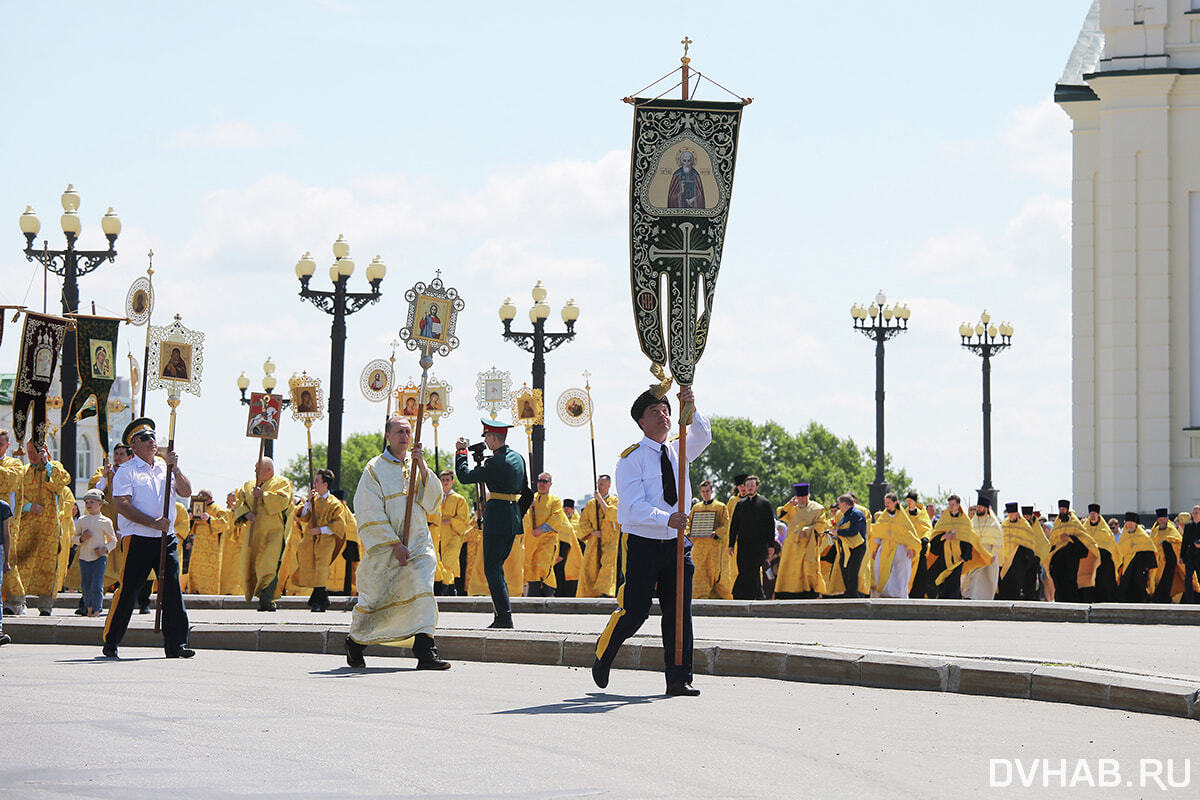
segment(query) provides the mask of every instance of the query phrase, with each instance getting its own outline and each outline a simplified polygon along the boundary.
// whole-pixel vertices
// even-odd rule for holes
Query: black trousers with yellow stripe
[[[663,649],[667,684],[691,683],[693,675],[693,638],[691,601],[694,566],[691,557],[691,541],[685,541],[684,585],[683,626],[683,665],[675,666],[676,539],[660,540],[622,533],[620,556],[624,578],[617,595],[619,607],[612,615],[597,644],[596,657],[602,664],[610,667],[622,643],[638,631],[649,615],[654,597],[658,596],[661,612]]]
[[[158,567],[160,555],[160,539],[130,534],[124,567],[119,587],[112,601],[105,626],[104,644],[115,647],[119,645],[127,629],[133,609],[138,601],[139,590],[146,581],[150,571]],[[189,626],[180,586],[178,553],[175,537],[171,536],[168,544],[165,573],[157,577],[159,590],[162,595],[162,628],[165,650],[171,652],[187,644]]]

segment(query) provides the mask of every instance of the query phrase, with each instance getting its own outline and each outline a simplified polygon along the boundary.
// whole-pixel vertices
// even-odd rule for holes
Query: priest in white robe
[[[365,667],[364,653],[368,644],[404,644],[411,636],[418,669],[447,669],[451,665],[438,656],[434,640],[438,609],[433,592],[437,558],[426,517],[437,508],[442,496],[442,486],[426,464],[419,443],[409,452],[412,435],[409,419],[395,414],[385,425],[386,450],[368,462],[358,483],[353,507],[364,552],[357,571],[358,601],[353,610],[351,628],[345,642],[347,662],[353,668]],[[407,547],[403,540],[411,472],[415,463],[417,471]]]
[[[1004,537],[1002,525],[991,508],[990,498],[986,495],[980,495],[971,524],[983,547],[992,558],[991,563],[974,571],[962,579],[962,595],[964,599],[981,600],[994,600],[997,593]]]

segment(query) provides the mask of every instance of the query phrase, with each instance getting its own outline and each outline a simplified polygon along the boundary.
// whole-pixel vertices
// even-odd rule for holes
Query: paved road
[[[191,661],[164,660],[156,650],[129,648],[121,662],[97,661],[93,647],[13,645],[0,649],[4,758],[0,760],[0,798],[94,798],[341,797],[702,798],[1080,796],[1080,790],[1036,790],[989,790],[990,759],[1066,758],[1072,771],[1080,758],[1096,772],[1101,759],[1116,759],[1124,776],[1135,777],[1142,757],[1182,759],[1193,754],[1197,722],[1089,708],[955,695],[785,683],[755,679],[702,677],[700,698],[662,697],[660,675],[616,670],[607,693],[596,690],[586,669],[458,663],[447,673],[416,672],[391,660],[377,660],[365,674],[348,671],[336,656],[204,651]],[[1081,791],[1088,797],[1129,797],[1130,788]],[[1189,788],[1154,796],[1194,796],[1200,775],[1198,763]]]
[[[1195,657],[1196,627],[1179,626],[987,621],[811,620],[719,617],[696,618],[696,637],[709,640],[796,643],[881,651],[1011,659],[1037,663],[1065,663],[1117,669],[1143,675],[1200,680],[1200,664]],[[192,623],[295,624],[350,625],[350,611],[314,614],[305,610],[285,610],[270,615],[250,610],[193,610],[188,613]],[[517,614],[516,621],[522,630],[599,635],[607,619],[604,615]],[[446,630],[482,630],[491,620],[491,614],[456,612],[439,614],[439,628]],[[651,617],[640,632],[648,636],[659,636],[659,618]],[[134,625],[150,625],[152,617],[133,616]],[[61,609],[55,615],[80,620]]]

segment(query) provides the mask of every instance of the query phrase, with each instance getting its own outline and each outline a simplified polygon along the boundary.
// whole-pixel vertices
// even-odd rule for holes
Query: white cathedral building
[[[1169,507],[1173,514],[1200,502],[1200,316],[1191,312],[1200,306],[1200,0],[1094,0],[1055,93],[1055,100],[1073,121],[1072,266],[1073,501],[1076,508],[1099,501],[1107,515]]]

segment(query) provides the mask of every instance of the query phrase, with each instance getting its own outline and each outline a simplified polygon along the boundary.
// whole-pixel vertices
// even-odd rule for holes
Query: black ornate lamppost
[[[272,393],[277,385],[277,380],[274,375],[276,366],[269,356],[263,365],[264,375],[261,382],[263,390],[268,394]],[[250,380],[243,370],[237,379],[236,383],[240,393],[240,404],[247,406],[251,406],[251,398],[247,396]],[[273,447],[274,439],[263,439],[263,456],[273,458]],[[290,398],[284,397],[281,400],[281,408],[286,410],[290,405]]]
[[[532,291],[534,304],[528,313],[534,330],[530,332],[513,331],[511,326],[516,314],[516,308],[511,298],[507,298],[499,310],[499,315],[504,327],[503,337],[533,355],[532,377],[534,390],[540,390],[545,399],[545,354],[575,337],[574,326],[579,316],[580,310],[573,299],[569,299],[562,309],[561,317],[567,328],[566,333],[549,333],[545,331],[545,324],[550,312],[550,306],[546,303],[547,291],[539,279]],[[534,480],[544,469],[544,425],[534,425],[532,431],[532,459],[530,479]]]
[[[366,269],[366,276],[371,288],[371,292],[355,293],[347,291],[348,278],[353,274],[354,263],[349,254],[349,245],[341,234],[332,246],[336,261],[330,268],[330,278],[334,285],[334,291],[309,290],[309,283],[317,265],[307,250],[296,265],[296,272],[301,284],[300,296],[332,316],[330,384],[328,403],[329,422],[327,467],[335,472],[335,488],[340,487],[341,473],[344,356],[346,335],[345,317],[358,311],[368,304],[377,302],[381,298],[380,285],[386,273],[386,266],[378,254]]]
[[[887,299],[882,290],[876,296],[874,302],[869,308],[854,304],[851,309],[854,328],[876,343],[876,414],[875,479],[869,486],[869,505],[872,513],[882,509],[884,497],[889,490],[885,475],[884,422],[884,343],[908,329],[907,324],[911,311],[908,307],[897,304],[886,306]]]
[[[960,325],[959,332],[962,346],[978,355],[982,358],[983,428],[983,484],[979,491],[979,495],[985,495],[990,499],[992,508],[996,509],[997,492],[992,483],[991,454],[990,360],[995,355],[1011,346],[1012,324],[1005,322],[998,326],[991,324],[991,317],[985,309],[978,322],[973,328],[968,322]]]
[[[45,239],[41,250],[35,249],[33,245],[41,224],[30,205],[19,218],[20,228],[27,242],[24,253],[29,261],[41,263],[43,268],[64,278],[61,306],[64,314],[78,312],[79,298],[77,278],[93,271],[105,261],[115,261],[115,242],[121,230],[121,222],[111,206],[101,220],[101,228],[108,241],[108,250],[77,250],[75,246],[82,227],[78,212],[80,198],[73,185],[69,185],[60,198],[64,212],[61,217],[61,225],[68,245],[62,250],[50,250]],[[74,330],[68,328],[64,340],[61,363],[60,384],[65,408],[74,396],[77,386],[76,346]],[[61,418],[60,461],[72,477],[72,487],[76,476],[76,428],[74,420]]]

